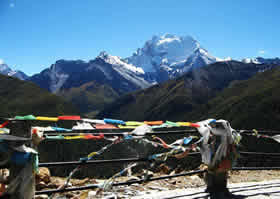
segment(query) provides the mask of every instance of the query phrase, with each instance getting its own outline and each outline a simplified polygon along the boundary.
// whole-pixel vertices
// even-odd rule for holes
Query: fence
[[[39,140],[41,130],[45,138],[54,140],[65,139],[105,139],[107,136],[111,143],[103,147],[98,151],[90,154],[86,157],[82,158],[78,161],[56,162],[39,163],[38,167],[49,167],[72,166],[77,166],[70,174],[66,180],[64,186],[57,189],[38,191],[34,192],[35,187],[34,174],[30,169],[28,174],[32,179],[27,192],[38,195],[41,194],[51,194],[63,192],[83,190],[97,188],[102,188],[127,185],[177,177],[197,174],[206,172],[206,170],[198,170],[172,175],[157,177],[153,177],[125,182],[115,183],[113,179],[118,176],[124,174],[127,168],[118,173],[101,186],[96,184],[77,187],[68,187],[69,182],[75,172],[85,165],[100,165],[118,163],[145,162],[164,161],[170,156],[183,153],[187,150],[189,153],[186,155],[197,155],[201,152],[189,152],[193,149],[203,140],[194,134],[199,132],[195,129],[190,129],[190,127],[199,127],[192,123],[188,123],[184,126],[174,123],[169,122],[169,126],[165,126],[162,124],[153,130],[149,129],[145,129],[145,134],[143,131],[134,131],[138,128],[118,128],[96,129],[81,129],[75,130],[71,129],[55,128],[51,129],[45,128],[32,128],[33,120],[23,119],[14,119],[1,118],[5,122],[9,121],[9,124],[2,125],[0,129],[6,127],[12,131],[9,133],[18,137],[13,139],[18,142],[20,140],[19,136],[24,138],[24,142],[30,147],[36,148],[36,144],[37,143],[33,136],[33,142],[31,142],[31,135],[35,134]],[[159,154],[153,154],[147,157],[132,158],[103,160],[90,160],[102,153],[113,145],[124,140],[130,140],[139,138],[141,140],[151,144],[155,144],[171,151]],[[239,133],[244,135],[255,136],[258,138],[266,138],[278,141],[278,136],[273,134],[279,134],[279,131],[264,130],[266,131],[238,130]],[[162,136],[163,135],[177,135],[181,136],[185,135],[189,135],[189,136],[179,140],[182,142],[178,145],[174,144],[177,140],[173,143],[175,147],[169,147],[173,144],[168,144],[158,136]],[[234,167],[233,170],[278,170],[280,167]],[[280,157],[280,153],[246,152],[244,151],[239,154],[246,155],[269,156]],[[15,179],[23,169],[22,165],[14,167],[11,163],[10,170],[10,176]],[[20,192],[11,192],[11,198],[27,198]],[[5,134],[0,134],[0,140],[2,139],[11,141],[12,137],[5,139]],[[15,189],[22,189],[22,184],[18,182]],[[153,140],[143,139],[147,137],[153,137],[157,142]],[[66,120],[80,121],[80,119],[69,118]],[[197,139],[196,142],[192,140]],[[186,146],[182,147],[184,143]],[[131,167],[136,165],[130,165]]]

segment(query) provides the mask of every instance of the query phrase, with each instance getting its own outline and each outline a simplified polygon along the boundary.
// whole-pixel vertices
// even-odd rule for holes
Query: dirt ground
[[[69,199],[67,198],[75,199],[82,198],[82,195],[86,193],[92,195],[84,198],[110,198],[110,196],[117,198],[130,198],[144,193],[147,194],[152,190],[163,191],[179,189],[192,188],[201,187],[205,185],[202,175],[194,175],[190,176],[186,176],[149,182],[140,184],[133,184],[129,186],[125,186],[115,187],[109,192],[103,192],[98,196],[94,195],[98,192],[98,189],[70,192],[61,194],[57,194],[55,198],[60,198]],[[229,183],[252,182],[275,180],[280,179],[280,171],[268,170],[262,171],[229,171]],[[101,183],[105,181],[102,179],[86,179],[82,180],[72,179],[70,184],[73,186],[81,186],[91,184]],[[53,185],[52,188],[55,188],[54,184],[58,185],[63,184],[65,179],[56,177],[51,177],[51,181]],[[128,180],[138,179],[135,175],[130,177],[120,177],[115,180],[115,182],[124,182]],[[152,177],[157,177],[162,176],[167,174],[159,173],[154,173]]]

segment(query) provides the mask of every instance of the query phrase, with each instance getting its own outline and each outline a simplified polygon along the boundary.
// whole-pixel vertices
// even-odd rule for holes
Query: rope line
[[[101,133],[106,133],[107,136],[121,136],[126,135],[127,132],[131,132],[135,129],[93,129],[89,130],[79,130],[63,131],[44,131],[44,135],[51,136],[59,135],[66,136],[71,136],[80,135],[81,133],[85,133],[94,135],[98,136]],[[154,131],[156,132],[147,133],[144,135],[161,135],[176,134],[181,135],[179,134],[192,133],[197,133],[199,132],[195,129],[190,129],[190,127],[170,127],[166,128],[161,128]],[[270,130],[258,130],[257,132],[261,134],[280,134],[280,131]],[[235,130],[239,133],[244,134],[248,134],[250,135],[256,133],[252,130]],[[175,129],[181,129],[179,130],[173,130]],[[135,134],[130,134],[133,135]]]
[[[85,161],[86,162],[81,161],[77,161],[61,162],[53,162],[43,163],[39,163],[39,167],[44,167],[61,166],[78,165],[83,165],[100,164],[104,164],[121,163],[134,162],[138,162],[149,161],[149,159],[147,158],[132,158],[128,159],[121,159],[103,160]]]
[[[53,162],[43,163],[39,163],[39,167],[47,167],[62,166],[79,165],[83,165],[100,164],[105,164],[120,163],[137,162],[153,161],[149,158],[130,158],[128,159],[121,159],[103,160],[85,161],[86,162],[81,161],[77,161],[59,162]],[[189,155],[197,155],[201,153],[199,152],[194,152],[192,153],[187,154]]]
[[[86,162],[81,161],[77,161],[59,162],[55,162],[39,163],[39,167],[49,167],[62,166],[79,165],[83,165],[100,164],[104,164],[121,163],[136,162],[140,162],[151,161],[151,159],[147,158],[130,158],[128,159],[121,159],[103,160],[85,161]],[[252,152],[245,152],[241,151],[240,154],[251,155],[265,155],[280,156],[280,153],[270,153]],[[201,153],[199,152],[192,152],[187,155],[197,155]]]
[[[92,139],[95,137],[99,139],[105,138],[103,137],[106,136],[117,136],[121,137],[134,136],[139,136],[139,134],[133,132],[134,129],[87,129],[77,130],[65,129],[67,130],[51,131],[44,131],[43,137],[48,140],[51,140],[52,138],[57,139],[63,139],[61,140],[68,139]],[[140,136],[152,136],[175,135],[196,134],[198,133],[197,129],[190,129],[190,127],[166,127],[164,128],[156,129],[155,128],[153,132],[147,132],[143,135]],[[252,130],[235,130],[242,135],[249,136],[255,136],[258,138],[266,138],[273,139],[278,142],[279,142],[279,138],[277,136],[279,136],[280,132],[280,131],[262,130],[258,131],[254,129]],[[91,138],[86,138],[89,136]],[[73,136],[73,138],[70,137]],[[59,138],[54,138],[57,137]]]
[[[232,170],[236,171],[241,170],[280,170],[280,167],[233,167]]]
[[[251,130],[236,130],[237,132],[243,134],[241,133],[247,134],[245,133],[250,133],[251,134],[257,132],[261,134],[280,134],[280,131],[274,130],[257,130],[253,129]]]
[[[64,131],[58,131],[60,132],[52,131],[44,131],[44,135],[47,136],[54,136],[58,135],[65,136],[76,136],[81,134],[82,133],[91,134],[97,136],[101,134],[99,133],[104,133],[104,135],[109,136],[126,136],[128,133],[133,131],[135,129],[93,129],[91,130],[74,130],[70,132]],[[163,131],[163,129],[152,132],[145,133],[145,135],[149,136],[158,135],[170,135],[168,134],[177,135],[181,135],[187,133],[198,133],[197,130],[187,128],[189,129],[173,130],[167,130]],[[140,136],[136,134],[131,133],[133,134],[128,134],[134,136]],[[180,128],[182,127],[178,127],[176,128]]]
[[[280,156],[280,153],[271,153],[257,152],[245,152],[241,151],[240,154],[253,155],[267,155],[276,156]]]

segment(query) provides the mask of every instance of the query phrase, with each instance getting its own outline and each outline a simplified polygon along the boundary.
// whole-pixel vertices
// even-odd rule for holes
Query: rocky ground
[[[230,191],[234,196],[229,199],[278,199],[280,198],[280,190],[279,192],[280,184],[280,180],[271,180],[273,181],[257,182],[253,182],[239,183],[229,184],[228,186]],[[204,192],[204,187],[197,188],[193,188],[179,189],[159,192],[155,191],[150,192],[152,193],[141,195],[142,196],[131,197],[134,199],[169,199],[173,198],[180,199],[210,199],[209,195]],[[222,199],[228,199],[223,197]]]
[[[142,198],[162,198],[161,194],[162,195],[171,193],[176,194],[176,189],[179,195],[178,190],[185,191],[186,194],[186,190],[192,190],[195,192],[194,188],[197,188],[198,191],[203,192],[205,184],[201,175],[195,175],[191,176],[188,176],[149,182],[142,184],[135,184],[128,186],[113,187],[111,191],[107,192],[103,192],[97,189],[81,191],[69,192],[61,194],[57,194],[52,198],[67,199],[69,198],[74,199],[82,198],[80,199],[103,198]],[[239,183],[256,182],[276,180],[280,179],[280,171],[264,170],[266,171],[231,171],[229,174],[229,183]],[[65,178],[53,177],[50,176],[48,169],[44,168],[41,168],[39,177],[37,177],[37,190],[51,189],[55,189],[60,187],[65,183]],[[89,179],[87,178],[82,180],[74,179],[70,181],[70,186],[81,186],[91,184],[95,184],[104,182],[104,179]],[[122,177],[117,178],[115,182],[124,182],[128,180],[135,179],[139,178],[140,173],[138,176]],[[157,173],[151,173],[152,176],[155,177],[166,175],[166,171],[162,170],[164,171]],[[40,195],[42,196],[36,196],[37,199],[42,198],[47,198],[47,196]],[[154,196],[157,193],[158,197]]]

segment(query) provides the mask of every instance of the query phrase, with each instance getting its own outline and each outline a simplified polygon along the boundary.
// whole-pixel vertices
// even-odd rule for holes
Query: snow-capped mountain
[[[63,96],[65,100],[69,101],[73,104],[83,113],[91,115],[97,113],[107,105],[117,98],[126,93],[151,86],[151,83],[145,80],[145,74],[142,69],[126,63],[119,57],[110,55],[105,52],[103,52],[93,60],[87,62],[79,60],[57,60],[51,67],[46,69],[40,73],[32,76],[29,80],[55,94]]]
[[[151,75],[160,74],[167,74],[168,78],[173,78],[178,76],[188,71],[193,68],[199,67],[216,62],[218,59],[212,56],[204,49],[200,45],[197,41],[190,36],[181,37],[174,35],[170,34],[166,34],[162,36],[155,36],[150,40],[146,42],[143,48],[137,50],[132,56],[125,59],[126,62],[133,65],[137,67],[141,67],[147,73]],[[163,80],[166,78],[158,78]]]
[[[7,64],[3,63],[1,63],[0,66],[0,74],[6,75],[9,76],[15,77],[22,80],[26,80],[28,77],[26,74],[21,71],[15,70],[15,71],[10,68]]]
[[[233,71],[239,72],[239,68],[242,68],[241,79],[248,79],[250,75],[275,67],[275,64],[258,64],[261,63],[271,63],[280,62],[279,58],[271,60],[260,58],[256,58],[253,62],[250,58],[242,61],[247,63],[234,61],[230,58],[222,59],[217,58],[211,55],[208,51],[201,47],[199,43],[190,36],[183,37],[167,34],[162,36],[155,36],[150,40],[146,42],[143,48],[139,48],[132,56],[125,59],[102,52],[93,60],[88,61],[74,60],[58,60],[51,66],[40,73],[32,76],[29,80],[33,82],[55,94],[61,95],[67,100],[72,102],[82,113],[91,114],[95,114],[109,104],[123,95],[129,92],[149,87],[154,84],[163,82],[169,79],[178,77],[184,74],[194,74],[196,78],[191,77],[190,80],[197,79],[196,85],[200,86],[200,82],[207,80],[214,84],[212,74],[206,76],[208,67],[203,66],[216,65],[212,73],[218,73],[219,77],[226,81],[232,75]],[[129,95],[125,95],[123,103],[129,102],[129,100],[134,100]],[[192,86],[194,82],[190,82],[186,85]],[[3,72],[7,69],[3,67]],[[217,84],[217,87],[222,86]]]
[[[199,68],[215,62],[217,62],[217,58],[214,57],[209,54],[206,50],[202,48],[198,48],[198,49],[194,51],[192,55],[190,56],[185,60],[183,65],[179,64],[171,65],[170,67],[174,69],[172,71],[175,73],[171,76],[175,77],[187,72],[194,68]]]
[[[145,74],[144,70],[140,67],[137,67],[133,65],[129,64],[128,64],[121,59],[120,57],[116,56],[109,55],[106,51],[104,51],[100,53],[98,57],[102,59],[104,59],[104,61],[115,66],[120,66],[128,70],[133,72],[134,73],[141,75]]]
[[[121,76],[128,81],[129,81],[137,87],[138,87],[142,89],[151,86],[151,83],[147,82],[144,77],[145,77],[145,73],[143,69],[127,63],[120,58],[121,57],[115,56],[110,55],[104,51],[100,53],[100,55],[95,59],[100,59],[104,61],[107,65],[108,64],[112,65],[112,68]]]
[[[256,58],[245,58],[241,60],[243,63],[248,63],[261,64]]]
[[[247,63],[263,64],[279,64],[280,66],[280,58],[276,57],[277,58],[267,58],[258,57],[254,58],[248,58],[242,59],[242,62]]]
[[[8,75],[9,72],[12,71],[8,66],[8,64],[7,66],[4,62],[3,64],[0,64],[0,73],[6,75]]]
[[[34,75],[29,79],[36,83],[40,86],[47,89],[53,93],[59,93],[60,91],[74,87],[78,87],[86,83],[93,81],[101,85],[104,84],[111,86],[117,93],[123,93],[135,90],[149,87],[152,83],[147,82],[144,78],[145,73],[142,68],[136,67],[123,61],[119,57],[110,55],[105,52],[101,52],[95,59],[88,62],[83,61],[79,60],[74,61],[60,60],[53,64],[50,68],[46,69],[39,74]]]

